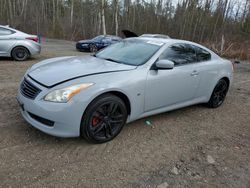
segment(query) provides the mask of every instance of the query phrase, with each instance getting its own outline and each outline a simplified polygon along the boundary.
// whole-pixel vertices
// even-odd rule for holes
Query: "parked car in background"
[[[38,37],[34,35],[30,35],[12,28],[5,26],[0,25],[0,57],[12,57],[14,60],[19,61],[23,61],[34,55],[39,54],[41,50],[41,46],[39,42],[39,38]]]
[[[165,38],[166,39],[171,38],[167,35],[161,34],[144,34],[139,37],[143,37],[156,38]]]
[[[135,33],[129,30],[122,30],[123,36],[126,38],[136,37],[140,37],[155,38],[161,38],[168,39],[171,38],[167,35],[161,34],[143,34],[139,36]]]
[[[100,35],[92,39],[85,40],[81,40],[76,43],[76,49],[80,51],[84,51],[95,52],[99,51],[99,50],[112,44],[118,42],[122,40],[123,39],[117,36],[111,35]]]
[[[130,122],[140,118],[200,103],[205,103],[213,109],[222,105],[232,81],[233,71],[233,64],[229,61],[220,57],[210,50],[196,43],[181,40],[157,38],[136,37],[125,39],[104,49],[92,56],[74,57],[62,57],[45,60],[32,66],[26,73],[21,82],[18,93],[18,99],[23,117],[33,126],[48,134],[61,137],[73,137],[81,135],[92,142],[102,143],[110,140],[119,134],[126,122]]]

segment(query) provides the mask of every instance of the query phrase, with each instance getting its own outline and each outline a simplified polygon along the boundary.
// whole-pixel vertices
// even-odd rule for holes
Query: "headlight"
[[[51,92],[44,97],[44,100],[47,101],[53,102],[64,103],[68,102],[71,98],[82,90],[86,89],[94,84],[95,83],[83,83],[85,84],[80,84],[74,85],[61,89],[55,90]]]

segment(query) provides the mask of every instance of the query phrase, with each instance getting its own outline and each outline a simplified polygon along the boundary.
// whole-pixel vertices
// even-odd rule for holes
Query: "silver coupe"
[[[82,136],[91,142],[102,143],[111,140],[119,134],[125,124],[144,117],[192,105],[200,103],[205,103],[212,108],[218,107],[223,103],[232,80],[233,72],[233,66],[231,62],[220,57],[210,50],[196,43],[181,40],[146,37],[133,37],[112,45],[93,55],[81,57],[61,57],[46,60],[32,66],[26,73],[21,81],[17,99],[21,107],[21,112],[25,120],[38,129],[48,134],[61,137],[73,137]]]

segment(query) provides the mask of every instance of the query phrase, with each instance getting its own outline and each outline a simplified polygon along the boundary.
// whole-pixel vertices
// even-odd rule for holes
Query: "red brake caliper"
[[[97,125],[99,122],[99,118],[97,117],[93,117],[92,120],[92,125],[93,127]]]

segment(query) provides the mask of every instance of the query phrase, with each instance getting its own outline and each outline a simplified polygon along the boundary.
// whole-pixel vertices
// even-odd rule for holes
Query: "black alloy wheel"
[[[215,87],[210,99],[208,103],[208,106],[212,108],[216,108],[220,106],[221,106],[224,101],[227,94],[229,85],[228,84],[226,81],[227,80],[222,79],[220,80],[219,81]]]
[[[28,50],[24,47],[17,47],[13,49],[11,54],[13,59],[17,61],[23,61],[27,60],[30,56],[30,54]]]
[[[93,53],[98,51],[98,49],[96,45],[94,44],[90,44],[89,49],[90,47],[90,52],[92,52]]]
[[[92,142],[99,143],[103,143],[111,140],[119,134],[127,120],[127,110],[125,105],[123,101],[118,97],[114,95],[110,94],[106,94],[100,97],[99,97],[92,102],[87,109],[82,118],[81,133],[86,139]]]

